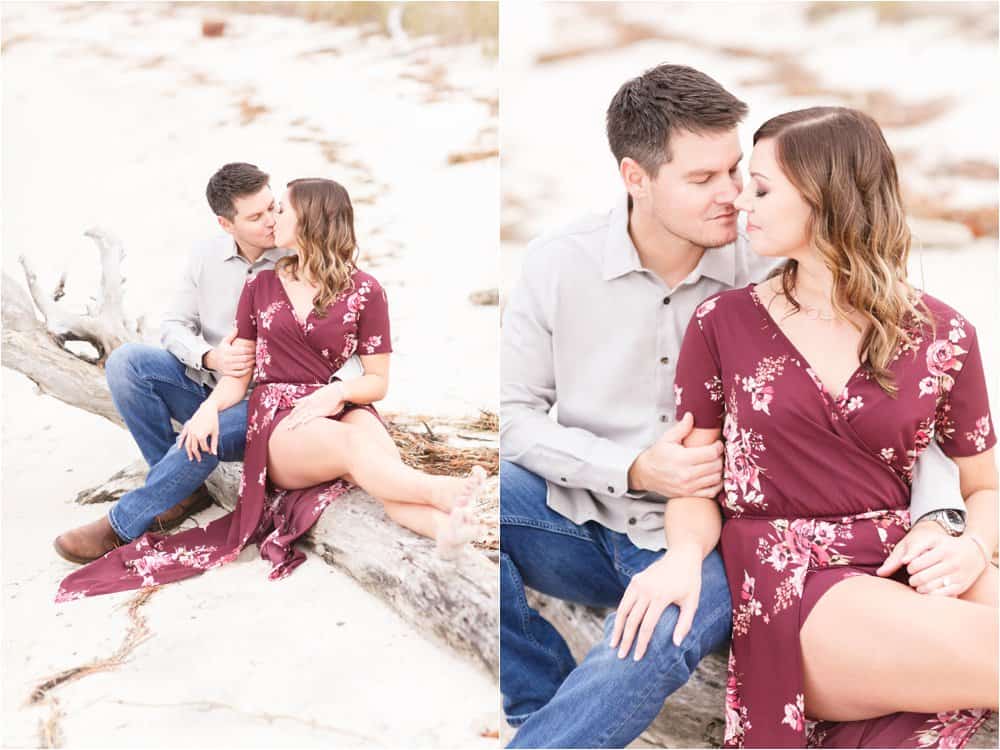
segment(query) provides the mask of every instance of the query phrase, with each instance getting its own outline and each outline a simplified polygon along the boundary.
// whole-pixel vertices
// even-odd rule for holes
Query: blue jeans
[[[244,456],[247,422],[247,400],[219,413],[218,456],[203,452],[200,461],[188,459],[186,452],[175,444],[178,436],[171,423],[171,417],[181,423],[188,421],[212,390],[186,377],[184,364],[162,348],[128,342],[112,352],[106,363],[106,375],[115,408],[120,413],[150,468],[144,485],[123,495],[109,513],[109,520],[116,533],[125,540],[132,540],[142,535],[152,523],[155,517],[180,502],[202,485],[220,461],[239,461]]]
[[[547,507],[545,480],[510,462],[501,462],[501,646],[500,679],[507,722],[520,728],[508,747],[624,748],[649,726],[662,707],[665,699],[687,681],[702,657],[726,644],[731,628],[730,596],[721,558],[715,550],[704,561],[699,605],[691,630],[679,647],[673,645],[672,636],[679,609],[673,604],[661,616],[643,660],[621,659],[609,645],[615,617],[614,611],[605,618],[603,637],[577,666],[566,643],[552,625],[527,604],[525,586],[558,598],[601,608],[617,607],[631,578],[665,554],[636,547],[625,534],[614,532],[592,521],[579,526]]]

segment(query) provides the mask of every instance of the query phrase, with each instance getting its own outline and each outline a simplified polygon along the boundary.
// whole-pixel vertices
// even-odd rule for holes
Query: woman
[[[702,445],[724,438],[726,457],[720,544],[732,593],[734,625],[726,705],[726,745],[740,747],[962,747],[997,702],[997,570],[988,561],[997,544],[997,478],[992,447],[995,443],[976,333],[971,324],[946,304],[913,289],[905,279],[909,242],[893,157],[875,121],[858,111],[825,107],[786,113],[767,122],[755,134],[749,181],[735,206],[747,213],[749,238],[755,253],[789,258],[783,270],[766,282],[712,297],[700,306],[685,335],[675,383],[678,414],[693,413],[696,429],[685,444]],[[968,513],[967,532],[959,541],[973,561],[971,569],[917,559],[920,580],[885,578],[887,557],[908,530],[909,483],[916,458],[934,437],[957,464]],[[718,519],[701,527],[708,550],[719,537]]]
[[[258,543],[261,555],[270,562],[272,580],[286,576],[306,558],[292,544],[314,524],[324,509],[355,483],[383,502],[388,516],[418,533],[435,539],[443,557],[455,556],[481,529],[471,520],[469,503],[486,477],[480,466],[464,478],[429,475],[406,466],[372,403],[383,398],[388,386],[390,335],[386,295],[374,277],[357,268],[352,204],[344,187],[328,179],[304,179],[289,183],[275,228],[275,243],[296,251],[246,283],[238,304],[236,325],[238,337],[255,343],[255,369],[241,377],[225,376],[184,427],[178,439],[192,461],[216,452],[219,430],[218,413],[243,399],[253,376],[255,384],[248,409],[247,443],[238,504],[232,513],[205,526],[167,537],[150,533],[73,573],[62,582],[57,601],[181,580],[234,559],[247,544]],[[354,352],[359,355],[365,374],[346,382],[332,376]]]

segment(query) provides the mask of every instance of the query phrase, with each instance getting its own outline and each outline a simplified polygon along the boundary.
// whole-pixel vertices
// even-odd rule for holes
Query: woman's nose
[[[750,202],[748,193],[749,189],[749,186],[744,186],[742,190],[734,201],[733,206],[739,211],[744,211],[749,213],[751,209],[750,206]]]

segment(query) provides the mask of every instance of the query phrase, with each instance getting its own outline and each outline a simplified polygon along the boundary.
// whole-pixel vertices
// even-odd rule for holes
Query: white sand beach
[[[497,287],[497,61],[477,43],[457,44],[294,18],[183,4],[5,4],[3,11],[3,271],[23,283],[18,255],[27,255],[47,291],[68,270],[66,303],[81,311],[99,285],[98,252],[82,232],[95,224],[109,228],[125,242],[125,306],[130,317],[145,317],[150,342],[191,243],[219,231],[204,199],[204,184],[226,161],[251,161],[270,173],[276,194],[295,177],[324,176],[342,181],[353,197],[363,264],[387,288],[393,327],[392,385],[382,411],[476,418],[480,409],[497,410],[497,307],[471,304],[469,293]],[[213,573],[157,591],[129,617],[133,592],[55,606],[57,581],[71,569],[50,550],[53,536],[105,510],[73,503],[74,497],[140,456],[126,430],[37,392],[27,378],[3,369],[3,747],[495,747],[497,681],[477,665],[459,658],[315,556],[282,582],[271,583],[255,551]],[[28,702],[35,687],[61,671],[107,659],[144,623],[149,631],[118,666],[54,686],[36,706]],[[204,18],[225,19],[225,32],[218,39],[201,36]]]

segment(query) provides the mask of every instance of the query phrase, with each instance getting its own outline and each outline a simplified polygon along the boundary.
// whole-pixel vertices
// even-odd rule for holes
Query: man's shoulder
[[[560,226],[546,231],[528,243],[526,261],[530,258],[536,264],[559,264],[569,259],[580,261],[581,255],[592,255],[599,257],[608,231],[610,214],[590,213]]]
[[[206,261],[221,260],[224,256],[225,252],[232,247],[233,238],[226,234],[198,239],[191,244],[188,258],[190,263],[201,267]]]

